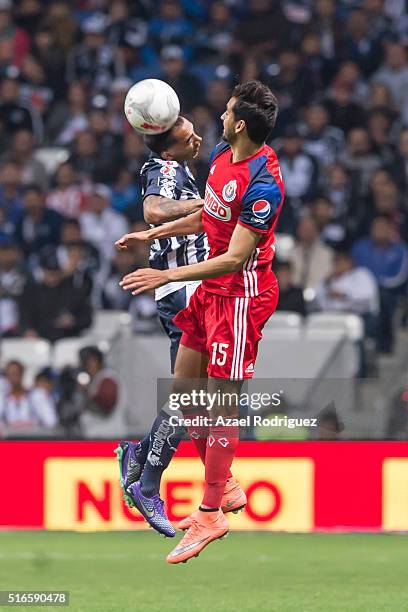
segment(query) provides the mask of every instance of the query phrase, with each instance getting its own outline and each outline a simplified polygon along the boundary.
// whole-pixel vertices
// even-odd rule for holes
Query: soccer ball
[[[157,79],[146,79],[137,83],[131,87],[126,96],[124,107],[125,114],[131,126],[140,133],[149,135],[162,133],[168,130],[173,126],[177,119],[180,111],[180,105],[178,97],[175,91],[166,83]]]

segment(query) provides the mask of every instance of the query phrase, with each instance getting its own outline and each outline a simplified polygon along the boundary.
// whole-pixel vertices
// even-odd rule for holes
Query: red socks
[[[202,462],[205,466],[206,451],[207,439],[209,432],[209,427],[202,426],[200,427],[195,427],[189,426],[188,431],[191,440],[194,444],[196,448]]]
[[[231,476],[230,468],[239,442],[239,430],[237,426],[226,426],[211,426],[206,446],[205,459],[205,490],[202,505],[211,508],[219,508],[227,479]]]

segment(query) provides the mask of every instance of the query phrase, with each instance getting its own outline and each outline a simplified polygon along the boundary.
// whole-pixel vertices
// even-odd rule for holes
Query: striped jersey
[[[245,263],[242,269],[213,279],[203,280],[203,287],[206,291],[226,296],[247,297],[254,297],[269,289],[276,281],[272,268],[272,261],[275,250],[275,240],[274,231],[283,202],[284,188],[278,160],[275,151],[267,145],[263,145],[255,155],[233,164],[230,146],[226,143],[219,143],[211,156],[210,169],[205,192],[203,215],[204,229],[208,237],[210,248],[209,258],[213,258],[227,252],[232,234],[237,224],[241,225],[261,234],[257,247]]]
[[[150,195],[156,195],[177,200],[186,200],[200,197],[194,178],[187,164],[164,160],[151,155],[147,162],[142,166],[141,173],[142,193],[144,198]],[[154,240],[151,246],[149,261],[152,268],[161,270],[179,267],[203,261],[207,258],[209,250],[207,238],[204,233],[194,234]],[[169,283],[157,289],[155,293],[155,299],[158,300],[194,281],[185,281]]]

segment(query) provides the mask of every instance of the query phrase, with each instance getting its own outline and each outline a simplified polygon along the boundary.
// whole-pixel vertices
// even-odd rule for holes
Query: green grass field
[[[231,533],[225,541],[213,543],[198,558],[177,566],[169,566],[163,559],[174,543],[150,533],[98,533],[92,534],[32,532],[0,532],[0,590],[24,589],[69,590],[71,601],[70,612],[193,612],[197,611],[224,612],[310,612],[314,611],[369,612],[408,612],[408,537],[401,535],[350,535],[243,533]],[[14,609],[31,611],[38,608],[22,606]]]

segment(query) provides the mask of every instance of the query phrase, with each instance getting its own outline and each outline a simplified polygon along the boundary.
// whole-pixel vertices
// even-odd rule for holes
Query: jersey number
[[[212,348],[212,356],[211,363],[221,366],[225,365],[227,357],[227,350],[230,344],[224,343],[219,343],[215,342],[211,344]],[[217,352],[220,355],[217,358]]]

